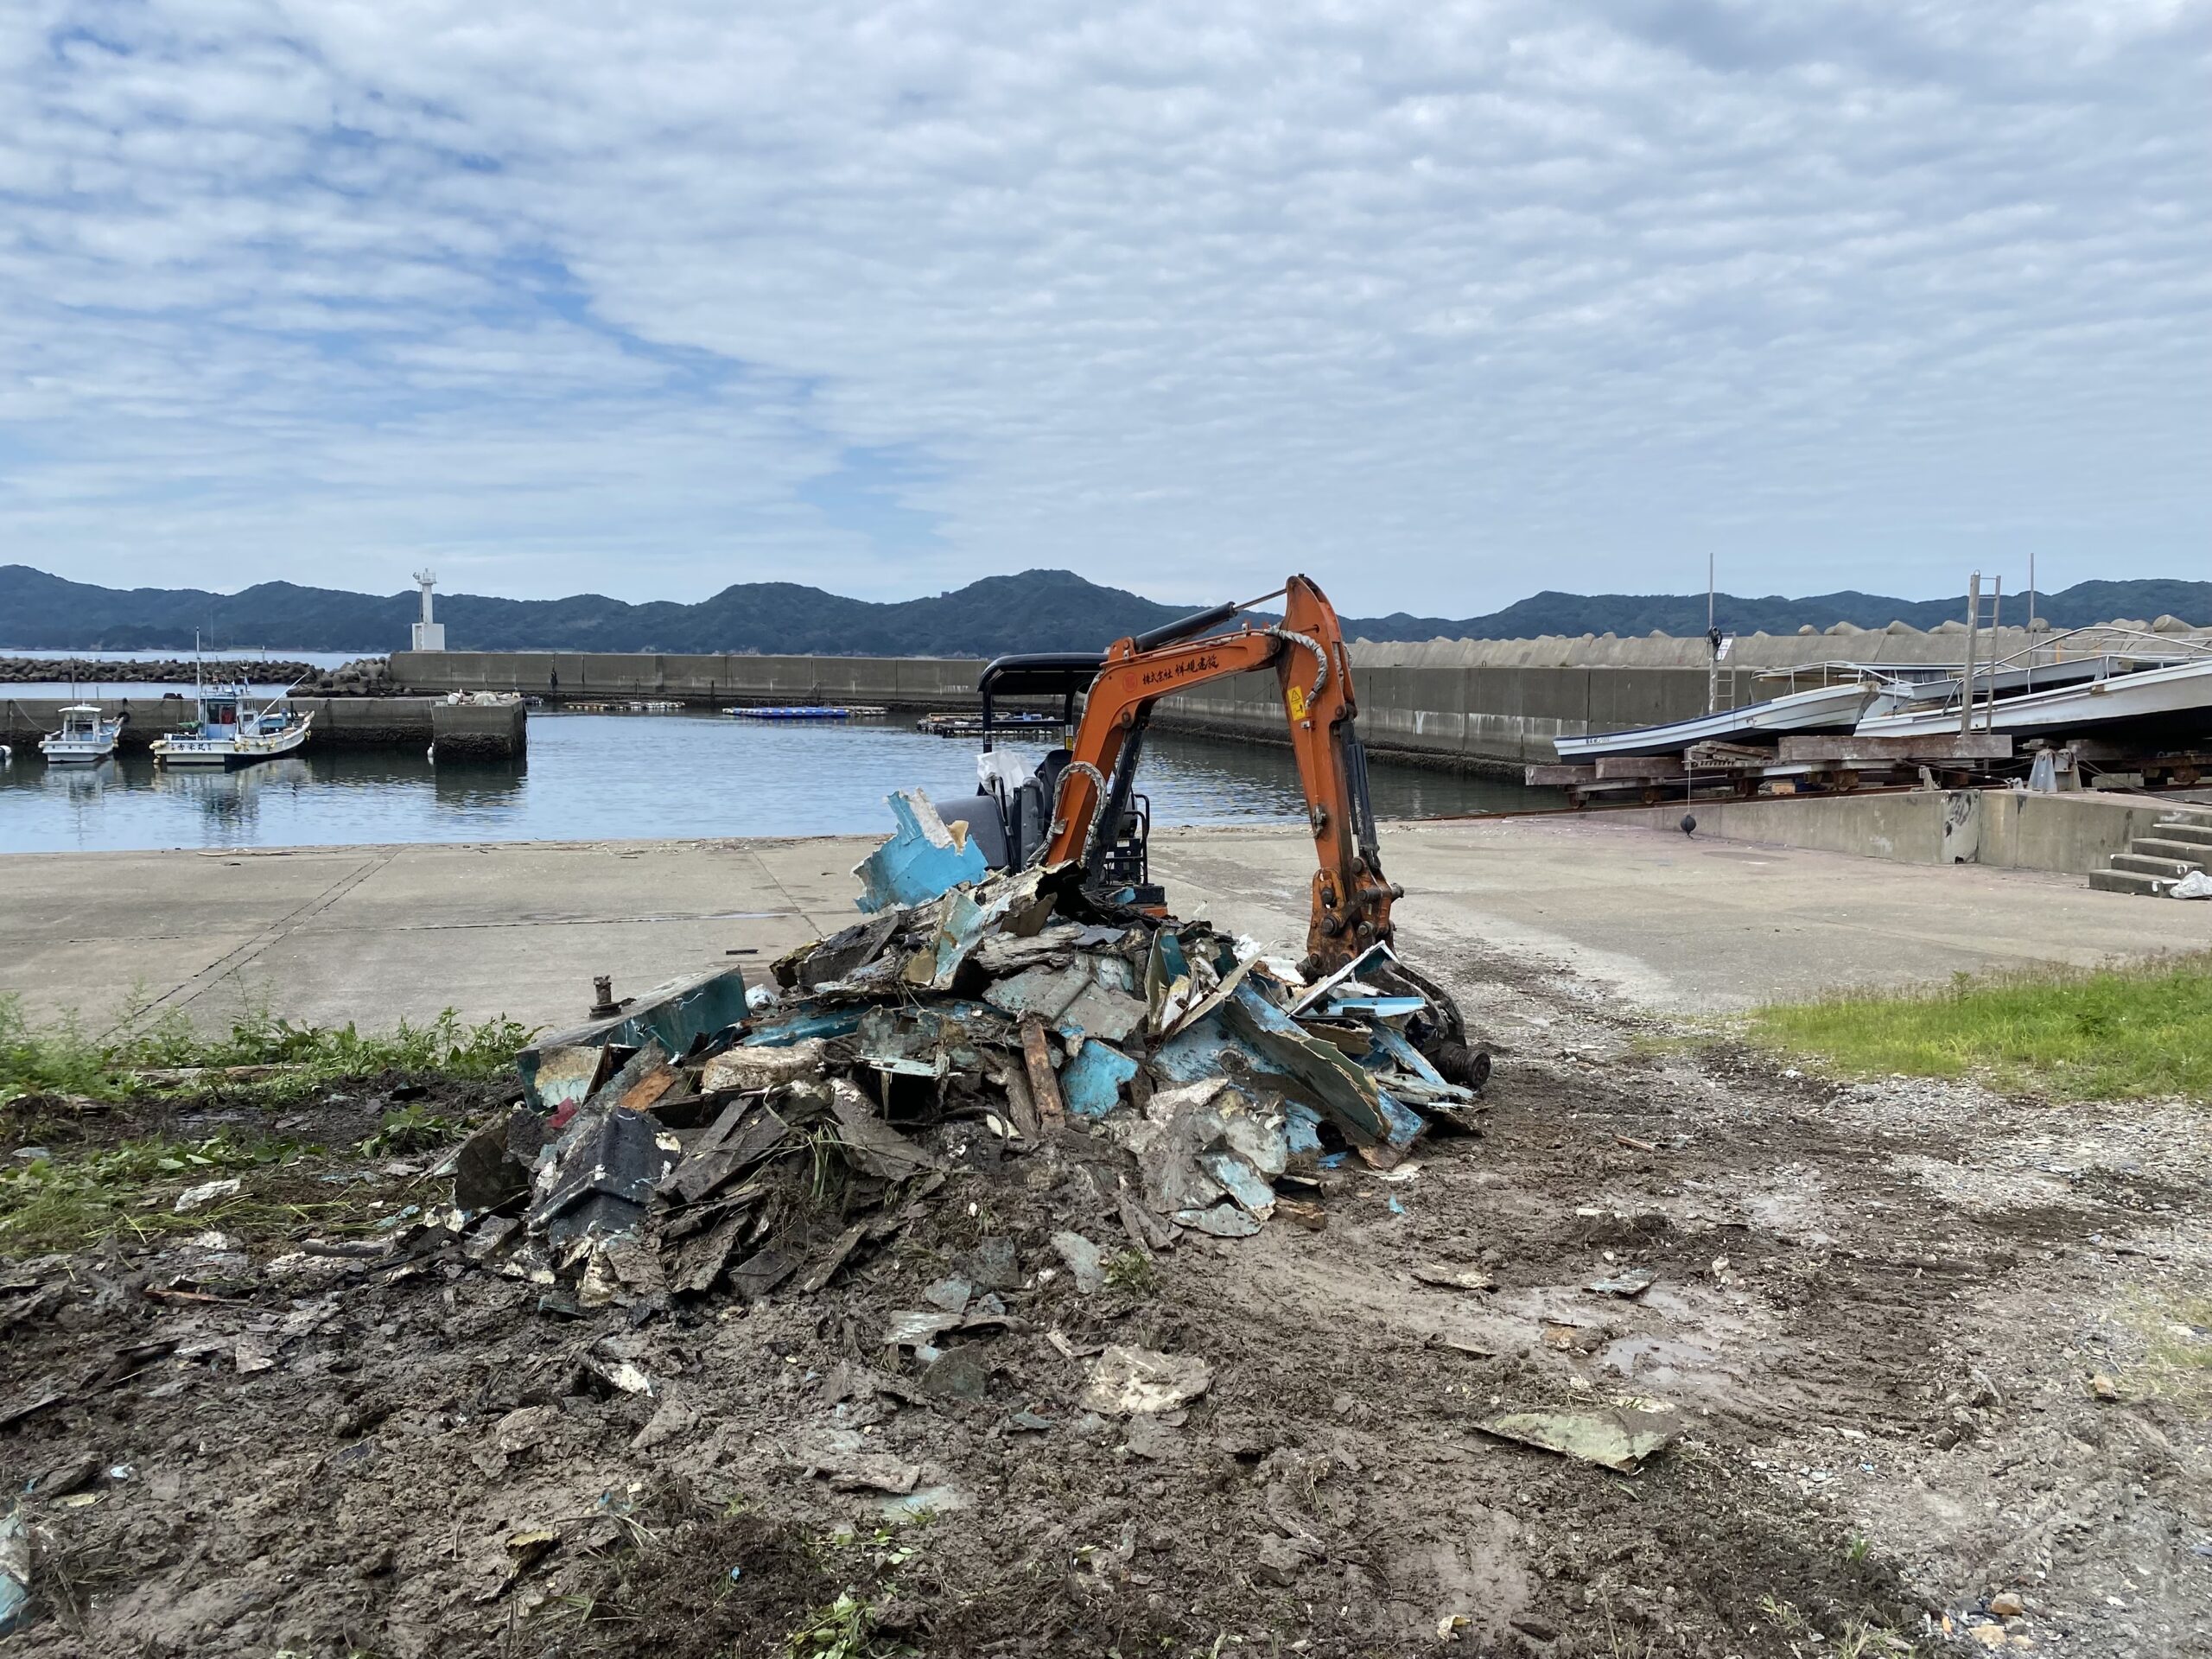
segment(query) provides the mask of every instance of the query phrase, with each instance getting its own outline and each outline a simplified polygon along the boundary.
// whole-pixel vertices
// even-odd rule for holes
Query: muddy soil
[[[0,1475],[35,1530],[32,1618],[0,1650],[27,1655],[1202,1655],[1789,1656],[1997,1651],[2150,1656],[2212,1651],[2212,1444],[2189,1308],[2212,1280],[2203,1104],[2063,1108],[1928,1082],[1829,1084],[1749,1054],[1669,1044],[1666,1025],[1539,963],[1433,957],[1499,1050],[1484,1134],[1432,1143],[1391,1176],[1349,1173],[1323,1198],[1324,1224],[1142,1254],[1117,1219],[1121,1154],[1078,1133],[1012,1161],[972,1122],[944,1132],[957,1168],[902,1232],[860,1254],[818,1294],[751,1306],[718,1295],[648,1322],[540,1312],[542,1291],[446,1249],[413,1259],[299,1255],[297,1238],[155,1240],[0,1268]],[[1629,1476],[1486,1437],[1474,1425],[1497,1408],[1583,1408],[1626,1393],[1672,1402],[1688,1432]],[[1093,1355],[1114,1343],[1203,1357],[1210,1390],[1163,1419],[1102,1418],[1081,1401]],[[950,1276],[998,1290],[1012,1323],[926,1376],[881,1340],[891,1319]],[[387,1214],[435,1195],[413,1160],[346,1154],[245,1179],[340,1188]],[[374,1130],[387,1099],[366,1088],[309,1108],[301,1137],[346,1147]],[[1108,1282],[1084,1294],[1049,1239],[1077,1230],[1108,1253]],[[1495,1289],[1435,1288],[1414,1275],[1437,1263],[1481,1268]],[[1656,1279],[1632,1300],[1583,1287],[1636,1266]],[[78,1125],[92,1137],[147,1131],[126,1112]]]

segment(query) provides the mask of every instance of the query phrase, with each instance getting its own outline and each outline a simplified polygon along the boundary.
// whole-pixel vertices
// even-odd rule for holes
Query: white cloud
[[[1349,609],[1483,610],[1540,588],[1691,588],[1710,545],[1739,589],[1955,591],[1968,564],[2045,577],[2206,573],[2212,246],[2200,105],[2212,15],[2186,4],[1751,4],[1651,0],[1572,12],[1535,4],[880,5],[375,0],[45,0],[0,23],[0,556],[96,581],[232,585],[271,575],[391,589],[426,556],[458,587],[694,598],[736,579],[794,579],[887,598],[1041,563],[1190,601],[1262,590],[1289,568],[1313,569]]]

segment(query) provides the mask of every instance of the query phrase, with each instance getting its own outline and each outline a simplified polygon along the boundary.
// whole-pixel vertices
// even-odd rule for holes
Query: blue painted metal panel
[[[732,966],[654,988],[633,1002],[623,1014],[535,1042],[518,1055],[517,1068],[527,1098],[536,1109],[546,1109],[537,1084],[541,1058],[558,1048],[614,1045],[640,1048],[655,1038],[671,1056],[683,1057],[697,1039],[720,1032],[747,1018],[745,982],[741,968]]]
[[[983,853],[972,839],[957,845],[921,790],[895,791],[886,799],[899,825],[894,834],[855,868],[865,890],[855,904],[864,912],[874,912],[891,906],[923,904],[962,885],[982,880],[989,872]]]
[[[777,1023],[758,1026],[742,1039],[742,1046],[789,1046],[815,1038],[828,1039],[849,1035],[858,1030],[862,1009],[856,1007],[804,1013]]]
[[[1137,1064],[1108,1044],[1093,1039],[1085,1041],[1076,1056],[1062,1066],[1058,1081],[1068,1110],[1079,1117],[1096,1119],[1109,1115],[1120,1102],[1122,1088],[1136,1074]]]

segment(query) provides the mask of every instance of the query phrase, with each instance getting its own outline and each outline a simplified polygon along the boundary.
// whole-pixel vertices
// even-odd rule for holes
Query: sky
[[[807,0],[11,0],[0,10],[0,557],[86,582],[230,589],[269,578],[390,593],[427,565],[448,591],[696,601],[734,582],[784,580],[893,600],[1039,565],[1193,604],[1261,594],[1302,569],[1350,612],[1475,615],[1537,590],[1695,592],[1712,555],[1726,589],[1956,594],[1972,569],[2052,590],[2086,577],[2212,576],[2212,6],[2204,0],[1885,0],[1113,3]]]

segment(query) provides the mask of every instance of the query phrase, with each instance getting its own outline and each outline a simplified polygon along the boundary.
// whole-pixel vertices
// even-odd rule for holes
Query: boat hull
[[[152,746],[156,762],[168,767],[207,770],[237,770],[295,753],[305,743],[312,716],[298,726],[270,736],[222,739],[168,738],[159,740]]]
[[[1601,758],[1661,755],[1679,753],[1697,742],[1735,741],[1748,736],[1852,730],[1874,694],[1871,687],[1854,682],[1819,689],[1663,725],[1552,740],[1560,761],[1572,763]]]
[[[2191,738],[2212,735],[2212,660],[2113,676],[2094,683],[1998,699],[1993,706],[1976,706],[1974,728],[2024,736],[2056,737],[2123,725],[2139,727],[2149,736]],[[1872,716],[1859,721],[1857,735],[1923,737],[1957,734],[1961,717],[1955,708],[1934,712]]]

